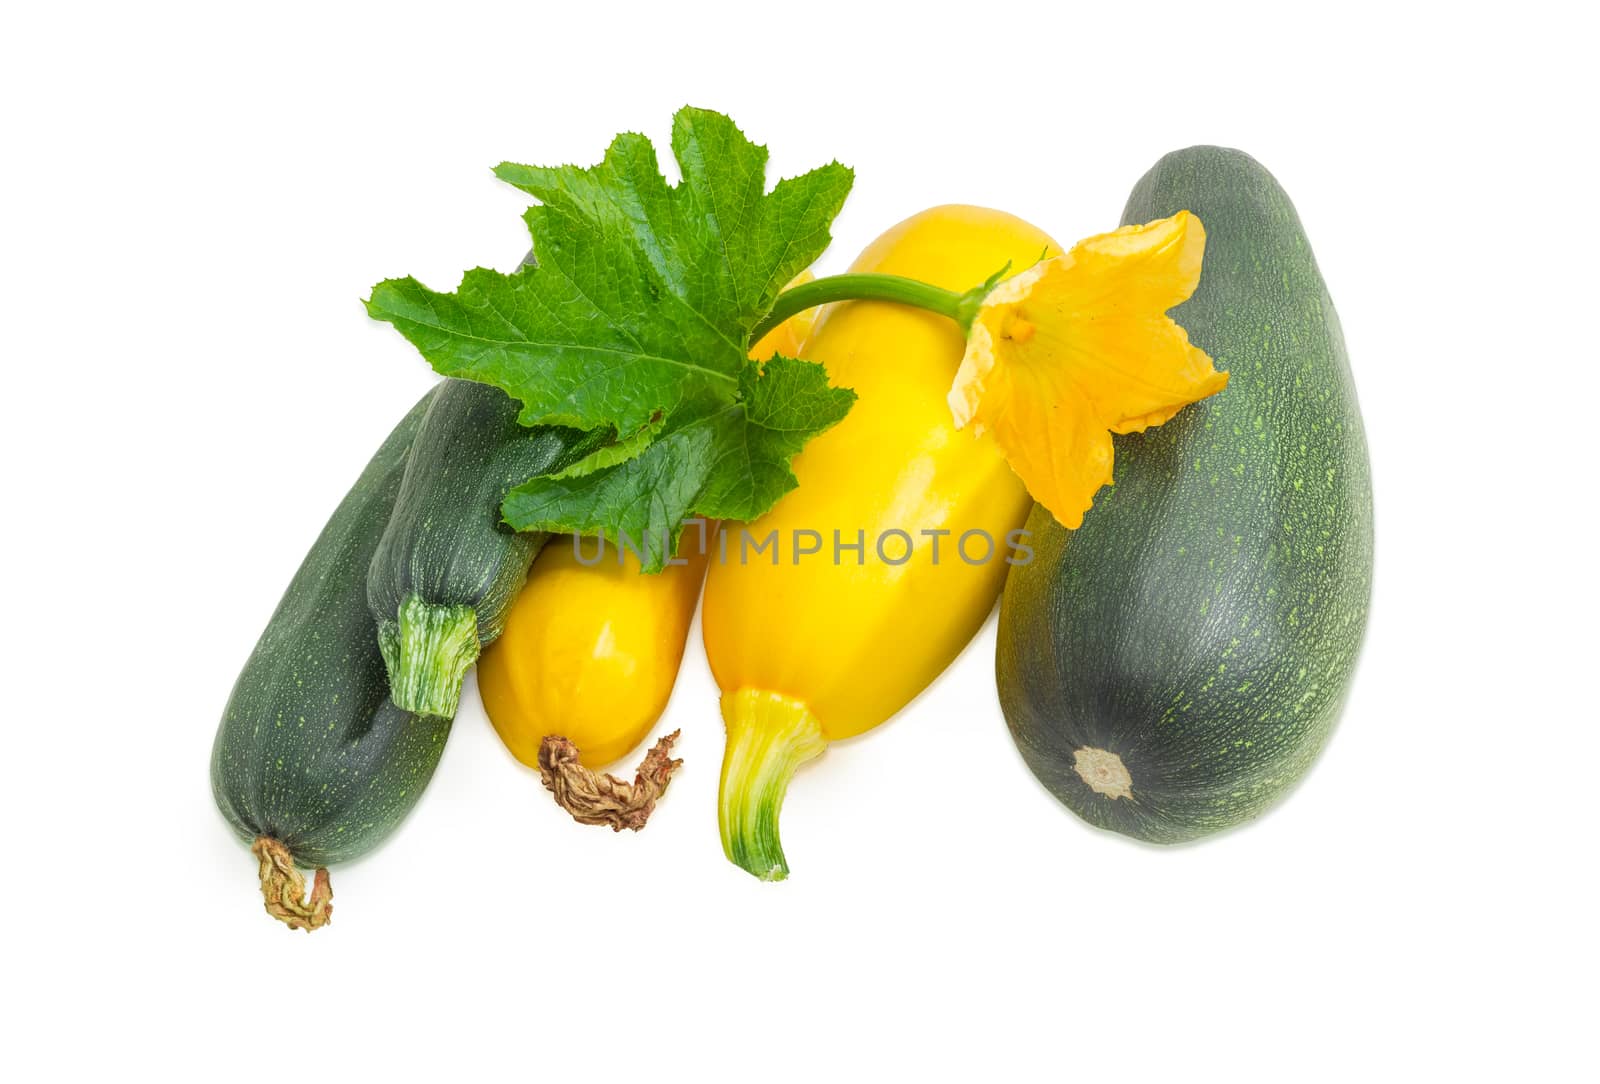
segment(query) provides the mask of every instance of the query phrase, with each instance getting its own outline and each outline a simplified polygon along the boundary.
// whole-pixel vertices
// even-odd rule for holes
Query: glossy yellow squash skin
[[[510,610],[503,634],[485,652],[479,663],[478,684],[483,705],[503,743],[522,762],[534,768],[545,736],[563,736],[575,744],[584,767],[598,769],[624,757],[644,739],[665,709],[675,683],[716,527],[686,526],[678,554],[684,565],[670,565],[658,575],[642,575],[639,559],[630,550],[608,547],[597,564],[598,542],[583,540],[580,561],[569,536],[553,539],[534,562],[525,585]],[[813,317],[805,312],[784,323],[757,343],[750,356],[763,360],[776,352],[794,356]]]
[[[843,422],[810,442],[794,462],[799,485],[768,514],[745,528],[754,543],[777,530],[779,556],[742,554],[735,524],[725,530],[726,557],[713,561],[701,614],[707,655],[720,688],[728,738],[719,808],[724,847],[732,861],[765,879],[781,879],[788,872],[776,831],[783,793],[797,763],[820,753],[826,742],[858,734],[890,718],[942,672],[980,627],[994,605],[1007,571],[1007,535],[1023,526],[1032,502],[990,439],[954,429],[946,397],[964,351],[964,333],[947,317],[885,302],[847,302],[821,309],[800,356],[826,365],[833,384],[855,388],[859,400]],[[1016,272],[1061,249],[1039,229],[1002,211],[945,205],[919,214],[888,231],[863,253],[850,270],[904,275],[962,292],[1008,264]],[[972,565],[958,556],[957,541],[968,531],[980,531],[996,545],[989,560]],[[911,536],[910,559],[898,566],[882,559],[874,542],[892,529]],[[819,531],[823,551],[795,558],[795,531]],[[834,530],[849,544],[865,531],[864,559],[845,549],[835,564]],[[897,561],[907,548],[898,536],[885,536],[886,556]],[[974,536],[966,552],[976,560],[986,552],[981,536]],[[939,532],[937,561],[929,532]]]
[[[479,691],[486,711],[505,745],[522,762],[536,768],[540,744],[546,736],[564,736],[575,744],[585,767],[598,768],[622,758],[644,739],[664,710],[674,686],[707,562],[698,545],[685,546],[687,565],[667,567],[660,575],[642,575],[638,558],[630,551],[608,547],[593,566],[579,562],[570,537],[553,539],[534,562],[527,583],[513,605],[501,637],[486,650],[479,664]],[[584,539],[582,551],[587,562],[596,560],[597,542]]]

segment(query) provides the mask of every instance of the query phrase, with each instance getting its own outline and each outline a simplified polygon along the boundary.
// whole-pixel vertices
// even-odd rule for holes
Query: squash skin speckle
[[[1102,491],[1080,530],[1066,532],[1040,507],[1029,518],[1036,560],[1011,570],[1002,603],[996,669],[1002,705],[1018,751],[1047,789],[1089,823],[1151,842],[1176,843],[1208,835],[1258,815],[1303,776],[1323,746],[1339,714],[1364,633],[1371,588],[1374,519],[1366,444],[1340,324],[1291,201],[1267,171],[1239,151],[1199,146],[1165,156],[1135,187],[1122,222],[1138,224],[1190,209],[1208,229],[1208,244],[1199,289],[1172,314],[1231,377],[1229,387],[1154,430],[1116,438],[1116,485]],[[1131,784],[1122,798],[1094,792],[1073,764],[1084,748],[1108,750],[1125,762]]]

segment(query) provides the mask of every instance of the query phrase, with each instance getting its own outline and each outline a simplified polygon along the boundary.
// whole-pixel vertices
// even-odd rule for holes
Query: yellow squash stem
[[[637,832],[643,828],[682,761],[671,757],[671,747],[680,735],[675,731],[658,740],[646,756],[631,783],[608,773],[597,772],[583,765],[578,747],[567,738],[551,735],[542,740],[538,756],[538,766],[543,784],[553,795],[557,804],[581,824],[607,826],[617,833],[625,828]]]
[[[820,755],[827,745],[819,723],[802,702],[774,693],[742,688],[724,695],[720,702],[728,736],[719,792],[719,824],[724,851],[730,861],[765,881],[783,880],[789,874],[779,835],[779,816],[788,785],[799,765]]]

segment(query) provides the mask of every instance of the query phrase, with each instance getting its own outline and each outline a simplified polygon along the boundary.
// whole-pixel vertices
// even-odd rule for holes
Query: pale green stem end
[[[742,688],[722,697],[722,711],[728,732],[719,797],[719,824],[724,851],[730,861],[763,880],[782,881],[789,873],[779,835],[779,816],[788,784],[799,765],[821,754],[827,744],[819,723],[803,703],[781,695]]]
[[[412,594],[400,606],[395,620],[382,621],[378,629],[379,644],[390,677],[391,697],[400,708],[418,714],[453,718],[458,708],[461,688],[466,673],[476,660],[480,650],[476,612],[471,606],[430,604]]]

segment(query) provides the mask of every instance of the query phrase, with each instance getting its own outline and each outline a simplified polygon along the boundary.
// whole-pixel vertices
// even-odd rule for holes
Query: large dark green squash
[[[415,406],[387,438],[329,520],[297,572],[237,680],[214,742],[210,776],[217,806],[240,837],[255,845],[269,912],[294,926],[313,929],[327,920],[327,900],[299,901],[300,879],[293,866],[318,867],[359,857],[392,831],[416,803],[439,761],[451,724],[445,719],[417,717],[392,705],[365,590],[368,567],[394,505],[410,449],[436,388]],[[325,870],[318,875],[319,892],[327,894]]]
[[[1207,244],[1199,289],[1172,314],[1231,377],[1228,388],[1155,430],[1116,438],[1115,486],[1102,491],[1080,530],[1067,533],[1040,507],[1029,520],[1035,559],[1010,571],[1002,603],[996,673],[1004,712],[1020,753],[1043,784],[1072,810],[1095,825],[1154,842],[1181,842],[1229,827],[1259,813],[1303,775],[1323,746],[1342,705],[1365,627],[1371,582],[1373,530],[1367,449],[1339,322],[1292,204],[1268,171],[1242,152],[1197,146],[1167,155],[1139,182],[1128,203],[1123,223],[1142,223],[1190,209],[1207,228]]]

